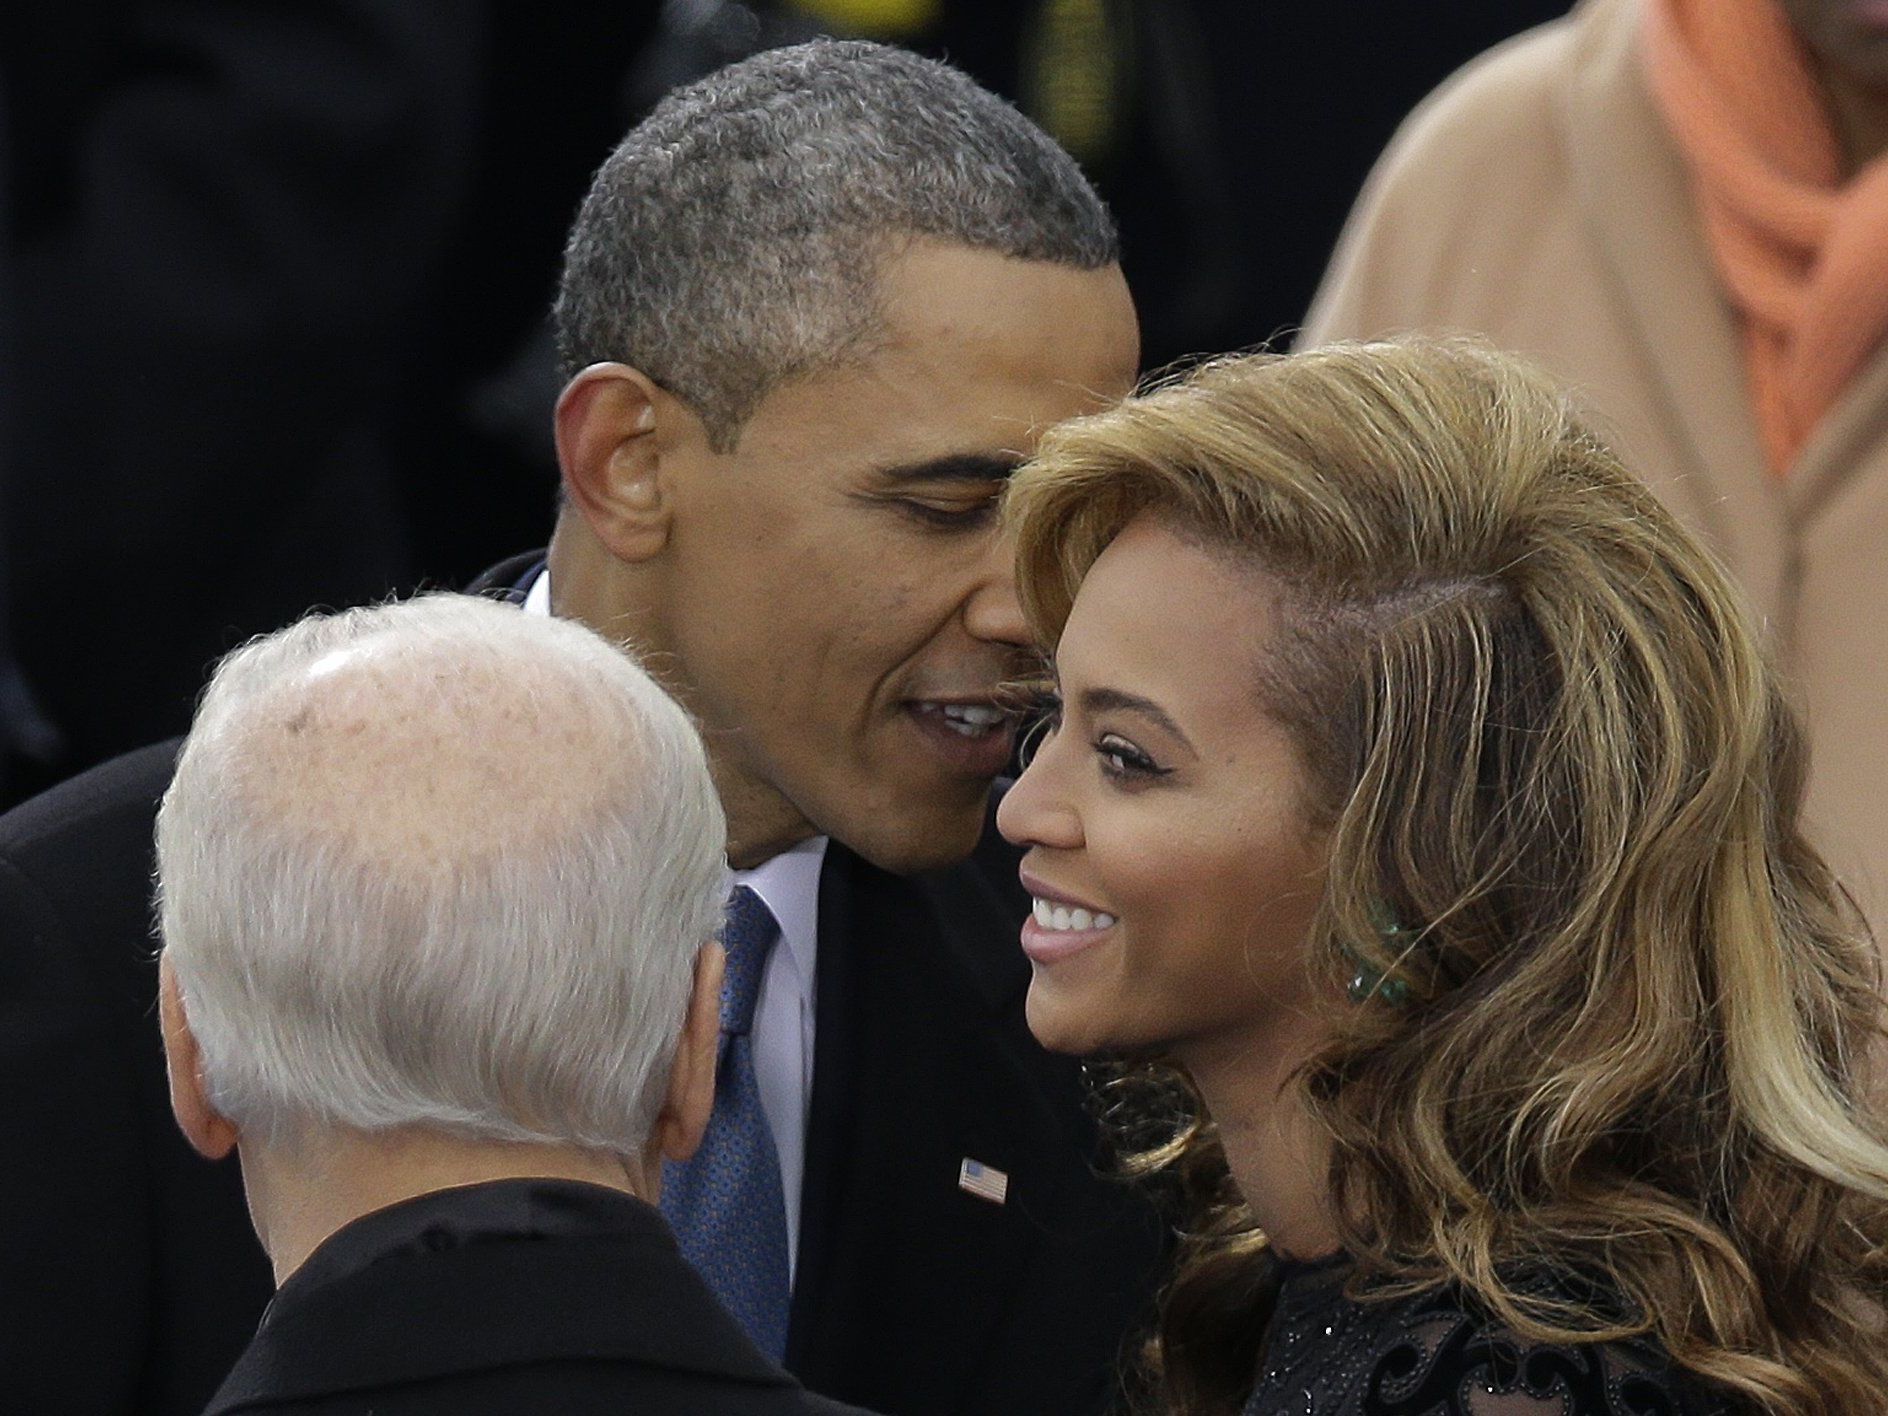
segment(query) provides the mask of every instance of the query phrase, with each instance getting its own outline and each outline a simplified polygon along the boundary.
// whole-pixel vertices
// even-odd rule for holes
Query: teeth
[[[1007,716],[1003,711],[985,704],[937,704],[924,706],[925,710],[939,715],[952,730],[966,737],[982,734],[1004,722]]]
[[[1036,924],[1045,930],[1081,932],[1111,928],[1116,921],[1113,915],[1103,912],[1092,912],[1084,908],[1060,905],[1038,897],[1033,899],[1032,912]]]

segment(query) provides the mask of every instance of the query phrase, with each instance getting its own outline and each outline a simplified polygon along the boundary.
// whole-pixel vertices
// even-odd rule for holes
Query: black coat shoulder
[[[544,549],[536,549],[513,555],[483,571],[465,587],[465,593],[485,595],[520,603],[524,598],[523,582],[526,576],[533,574],[545,565],[548,552]]]
[[[712,1412],[720,1416],[870,1416],[807,1392],[753,1345],[679,1253],[665,1221],[642,1201],[597,1186],[549,1179],[514,1179],[457,1187],[406,1200],[358,1218],[325,1241],[283,1285],[256,1336],[215,1397],[205,1416],[266,1412],[310,1416],[508,1416],[541,1412],[569,1416],[668,1416]]]
[[[152,907],[153,827],[179,744],[172,740],[109,761],[0,816],[0,1114],[7,1118],[0,1165],[0,1386],[21,1409],[47,1413],[198,1413],[254,1326],[273,1286],[269,1266],[250,1228],[235,1163],[211,1165],[187,1149],[170,1116],[157,1021]]]

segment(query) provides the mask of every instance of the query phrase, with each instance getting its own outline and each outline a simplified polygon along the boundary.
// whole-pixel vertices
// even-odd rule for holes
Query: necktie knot
[[[751,1030],[759,989],[769,955],[781,932],[773,915],[755,891],[744,885],[736,887],[731,896],[721,940],[727,955],[720,1005],[720,1029],[725,1036],[745,1035]]]

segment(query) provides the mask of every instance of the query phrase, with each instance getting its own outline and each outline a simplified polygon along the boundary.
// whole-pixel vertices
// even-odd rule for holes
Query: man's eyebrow
[[[1078,697],[1085,713],[1090,715],[1108,711],[1125,711],[1144,717],[1170,734],[1189,750],[1197,752],[1184,732],[1165,710],[1152,700],[1121,690],[1102,687],[1084,690]]]
[[[878,469],[878,476],[891,483],[964,481],[998,483],[1006,482],[1025,459],[1018,455],[987,453],[955,453],[915,462],[895,464]]]

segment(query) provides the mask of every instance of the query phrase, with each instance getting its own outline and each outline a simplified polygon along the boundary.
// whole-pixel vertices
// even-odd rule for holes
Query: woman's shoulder
[[[1245,1416],[1340,1416],[1368,1412],[1383,1416],[1534,1416],[1543,1411],[1570,1416],[1730,1416],[1734,1409],[1677,1371],[1654,1343],[1638,1340],[1585,1343],[1544,1343],[1522,1337],[1453,1287],[1386,1301],[1354,1301],[1344,1295],[1345,1270],[1335,1265],[1288,1270],[1268,1336],[1258,1380]]]

